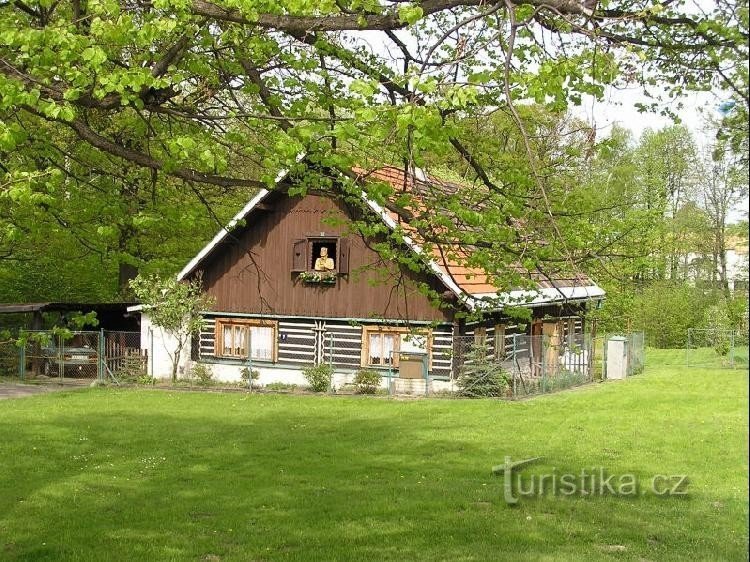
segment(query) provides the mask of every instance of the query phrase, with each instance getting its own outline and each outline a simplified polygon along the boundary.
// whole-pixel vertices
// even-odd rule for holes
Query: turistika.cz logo
[[[611,496],[634,497],[648,493],[659,497],[686,496],[689,481],[687,475],[655,475],[642,482],[637,475],[631,473],[611,474],[603,466],[586,468],[577,473],[558,471],[555,467],[548,473],[522,475],[523,468],[542,459],[542,457],[536,457],[515,461],[506,455],[504,464],[492,467],[493,474],[503,477],[503,496],[507,504],[515,504],[522,498],[550,495],[557,496]]]

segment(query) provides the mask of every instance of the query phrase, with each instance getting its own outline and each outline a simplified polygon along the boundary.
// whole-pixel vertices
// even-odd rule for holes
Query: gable
[[[247,216],[245,226],[223,236],[185,276],[201,271],[206,292],[216,299],[215,310],[232,313],[269,314],[352,319],[382,318],[402,320],[450,321],[450,313],[433,306],[429,299],[417,290],[417,284],[423,281],[439,292],[445,290],[436,278],[398,269],[394,264],[386,262],[360,236],[348,233],[349,214],[343,204],[323,195],[309,194],[303,197],[290,197],[281,192],[273,192],[265,195]],[[340,274],[333,285],[303,282],[299,276],[299,266],[295,264],[295,244],[309,238],[345,241],[348,251],[348,273]],[[309,259],[306,268],[312,268],[313,262]]]

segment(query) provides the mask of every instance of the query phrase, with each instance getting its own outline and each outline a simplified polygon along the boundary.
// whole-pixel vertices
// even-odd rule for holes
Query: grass
[[[748,370],[748,346],[744,344],[737,344],[728,355],[719,355],[713,347],[695,347],[688,350],[684,349],[648,349],[649,360],[652,365],[656,362],[661,365],[682,366],[689,365],[691,369],[695,367],[710,369],[735,369]]]
[[[84,389],[0,402],[0,425],[5,431],[0,443],[0,559],[7,560],[430,560],[747,560],[748,380],[746,371],[688,369],[661,365],[625,381],[597,384],[524,402],[432,400],[398,401],[376,398],[198,393],[151,390]],[[517,459],[543,455],[542,461],[525,469],[523,475],[571,472],[603,465],[610,474],[634,473],[644,485],[656,474],[689,474],[688,496],[661,498],[646,492],[637,497],[590,496],[524,498],[513,508],[503,501],[501,478],[490,476],[491,466],[503,463],[505,454]]]

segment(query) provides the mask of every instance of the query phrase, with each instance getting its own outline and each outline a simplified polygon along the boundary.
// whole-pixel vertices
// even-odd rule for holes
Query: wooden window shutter
[[[292,256],[292,272],[305,272],[308,268],[307,251],[308,241],[305,239],[301,239],[293,241]]]
[[[337,265],[337,269],[339,273],[344,274],[349,274],[349,257],[350,253],[349,240],[346,238],[341,238],[339,241],[339,262]]]

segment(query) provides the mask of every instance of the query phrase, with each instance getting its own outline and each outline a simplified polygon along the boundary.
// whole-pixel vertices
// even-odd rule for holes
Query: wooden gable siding
[[[289,197],[280,193],[271,195],[261,208],[250,214],[246,228],[226,238],[197,269],[203,272],[204,288],[217,300],[213,310],[227,312],[331,318],[371,318],[450,321],[449,314],[434,307],[427,298],[416,290],[415,274],[406,272],[404,286],[393,288],[393,277],[386,276],[385,281],[376,282],[386,270],[396,274],[396,267],[383,261],[359,236],[349,235],[349,275],[340,275],[335,286],[302,283],[292,271],[293,242],[312,233],[341,234],[346,231],[345,225],[331,226],[330,218],[347,219],[347,214],[342,205],[327,197],[311,194],[304,197]],[[438,291],[444,290],[435,278],[423,279]],[[372,265],[375,269],[362,269]]]

